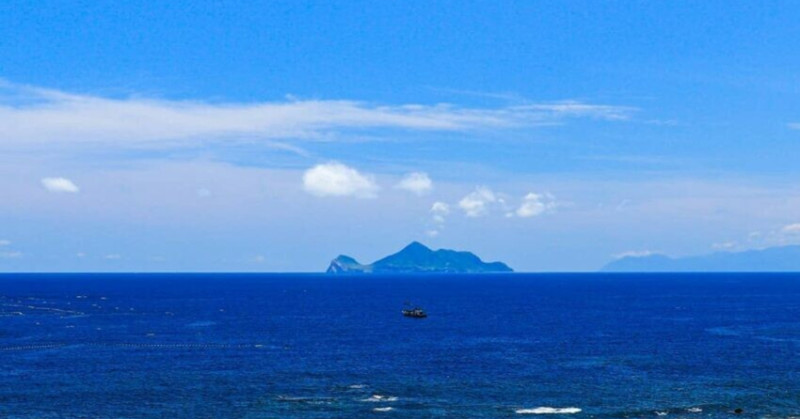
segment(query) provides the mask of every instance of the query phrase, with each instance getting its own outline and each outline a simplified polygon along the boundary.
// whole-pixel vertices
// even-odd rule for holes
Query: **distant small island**
[[[512,268],[501,262],[484,262],[477,256],[470,252],[445,249],[433,250],[422,244],[415,241],[398,252],[367,265],[361,264],[350,256],[340,255],[331,262],[326,272],[330,274],[358,274],[381,273],[492,273],[513,272]]]
[[[796,272],[800,271],[800,246],[794,245],[785,246],[735,252],[716,252],[711,254],[676,258],[660,254],[654,254],[637,257],[633,256],[623,257],[604,266],[602,270],[608,272]]]

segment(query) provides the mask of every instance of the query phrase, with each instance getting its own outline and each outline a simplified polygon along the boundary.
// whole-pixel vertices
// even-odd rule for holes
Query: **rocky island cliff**
[[[340,255],[331,262],[326,272],[330,274],[358,274],[381,273],[489,273],[514,272],[511,268],[501,262],[484,262],[477,256],[470,252],[445,249],[433,250],[418,242],[413,242],[400,251],[367,265],[361,264],[350,256]]]

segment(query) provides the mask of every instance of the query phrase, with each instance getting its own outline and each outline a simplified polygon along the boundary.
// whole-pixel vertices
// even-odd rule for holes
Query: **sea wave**
[[[216,322],[212,321],[196,321],[186,325],[186,327],[194,328],[207,327],[213,326],[217,324]]]
[[[514,413],[521,414],[574,414],[578,413],[582,411],[582,409],[575,407],[570,407],[558,408],[550,407],[542,406],[544,407],[531,408],[517,409]]]
[[[373,411],[378,412],[388,412],[394,410],[394,408],[392,407],[377,407],[373,409]]]
[[[368,398],[365,399],[361,399],[362,402],[394,402],[398,400],[398,397],[394,396],[386,396],[378,394],[374,394]]]
[[[328,397],[300,397],[280,395],[276,399],[281,402],[285,402],[316,405],[323,404],[329,404],[334,403],[335,399]]]
[[[705,329],[706,332],[713,335],[722,336],[733,337],[737,337],[743,335],[741,330],[731,326],[721,326],[719,327],[714,327]]]

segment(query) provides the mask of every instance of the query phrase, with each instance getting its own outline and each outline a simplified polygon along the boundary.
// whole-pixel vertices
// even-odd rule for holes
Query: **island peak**
[[[501,262],[484,262],[477,256],[470,252],[445,249],[433,250],[418,241],[413,241],[398,252],[378,260],[368,265],[361,264],[349,256],[341,255],[331,261],[326,273],[341,274],[382,273],[485,273],[514,272],[511,268]]]

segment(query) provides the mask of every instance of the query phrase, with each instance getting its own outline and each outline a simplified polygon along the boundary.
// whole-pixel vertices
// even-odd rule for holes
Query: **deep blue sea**
[[[358,418],[362,417],[449,418],[565,417],[627,418],[800,417],[800,274],[542,274],[395,276],[363,276],[212,274],[106,274],[14,275],[0,275],[0,418]],[[405,318],[400,313],[406,301],[425,307],[428,319]]]

